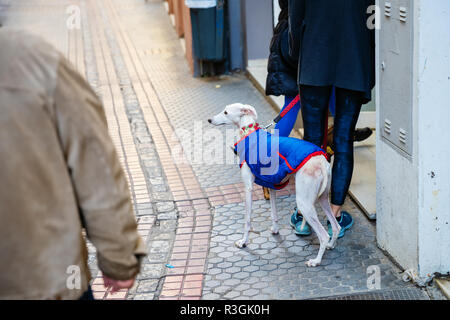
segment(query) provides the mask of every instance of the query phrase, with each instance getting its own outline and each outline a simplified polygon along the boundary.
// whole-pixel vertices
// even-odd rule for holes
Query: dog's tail
[[[322,184],[318,194],[318,197],[320,197],[327,189],[329,181],[328,181],[330,173],[330,166],[327,160],[323,156],[323,161],[321,161],[321,171],[323,178]]]

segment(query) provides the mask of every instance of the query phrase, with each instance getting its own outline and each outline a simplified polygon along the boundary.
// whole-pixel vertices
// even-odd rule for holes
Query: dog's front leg
[[[251,229],[251,224],[252,202],[252,196],[254,177],[246,163],[244,163],[241,169],[241,174],[245,189],[245,219],[244,234],[242,239],[235,242],[235,245],[239,248],[245,247],[248,243],[249,237],[249,233]]]
[[[268,189],[270,190],[270,198],[271,210],[272,226],[271,230],[272,234],[278,234],[279,232],[279,228],[277,223],[278,219],[277,211],[276,206],[276,191],[272,189]]]

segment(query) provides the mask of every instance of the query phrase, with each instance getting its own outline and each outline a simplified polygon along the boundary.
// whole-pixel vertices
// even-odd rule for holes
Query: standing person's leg
[[[282,119],[275,125],[275,129],[279,131],[279,136],[288,137],[290,134],[296,122],[299,112],[301,108],[301,103],[299,100]],[[333,86],[331,95],[329,101],[329,109],[334,118],[335,112],[335,89]],[[283,106],[280,112],[281,113],[287,108],[296,97],[285,96],[285,101]]]
[[[278,133],[280,137],[288,137],[290,134],[296,122],[299,111],[301,107],[300,101],[298,101],[280,121],[276,124],[275,129],[280,131]],[[281,111],[282,112],[291,104],[296,97],[293,97],[285,96],[285,102],[283,107]]]
[[[317,146],[321,146],[324,137],[326,121],[326,115],[327,115],[332,87],[322,87],[301,85],[300,88],[301,107],[304,127],[304,140],[308,141],[317,145]],[[310,226],[306,223],[303,229],[301,227],[303,219],[300,212],[296,209],[291,218],[290,224],[295,228],[295,234],[304,236],[311,234]]]
[[[333,135],[334,145],[334,160],[332,172],[331,197],[331,205],[333,212],[342,228],[339,237],[343,236],[346,230],[352,226],[353,220],[349,213],[341,210],[345,200],[351,181],[354,164],[354,150],[353,146],[355,129],[356,125],[362,105],[362,94],[359,92],[340,88],[336,88],[336,111],[334,123],[334,131]]]
[[[89,285],[87,291],[78,299],[81,300],[95,300],[91,286],[92,285]]]
[[[336,103],[336,88],[334,87],[333,86],[332,91],[330,98],[329,105],[329,109],[331,113],[332,116],[335,117]]]
[[[300,92],[302,107],[302,114],[304,129],[304,140],[308,141],[318,146],[322,145],[324,137],[326,122],[326,118],[329,106],[331,93],[332,93],[332,87],[325,87],[301,85],[300,88]]]
[[[357,142],[365,140],[370,137],[372,133],[372,129],[368,128],[370,127],[364,127],[366,128],[355,129],[353,140],[354,142],[358,141]],[[330,110],[332,116],[335,117],[336,103],[335,99],[336,101],[335,95],[336,89],[334,86],[331,94],[329,110]],[[328,145],[332,148],[332,138],[331,134],[332,134],[333,127],[329,127],[329,141]]]

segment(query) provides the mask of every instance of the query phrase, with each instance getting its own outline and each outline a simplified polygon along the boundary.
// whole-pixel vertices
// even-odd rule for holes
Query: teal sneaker
[[[341,228],[338,238],[342,238],[344,235],[346,230],[350,229],[354,223],[353,219],[349,213],[345,211],[341,211],[341,216],[337,220]],[[328,233],[331,239],[332,235],[332,229],[331,225],[329,221],[327,221],[328,229]]]
[[[290,222],[291,228],[292,226],[295,230],[295,235],[306,236],[311,235],[311,229],[308,223],[307,222],[303,228],[304,229],[300,229],[303,221],[303,216],[298,214],[298,210],[296,207],[295,210],[291,217]]]

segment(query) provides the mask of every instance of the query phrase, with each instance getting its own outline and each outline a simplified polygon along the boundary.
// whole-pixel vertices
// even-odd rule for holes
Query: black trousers
[[[88,289],[85,293],[84,291],[84,294],[78,299],[81,300],[95,300],[93,294],[91,286],[89,284]]]
[[[334,162],[332,171],[331,194],[331,203],[335,205],[343,205],[349,188],[352,176],[354,164],[353,143],[354,132],[361,108],[363,100],[363,92],[354,91],[340,88],[336,88],[336,109],[334,121],[333,140]],[[323,143],[325,131],[326,119],[332,87],[328,86],[321,87],[317,86],[300,85],[301,108],[304,125],[304,139],[319,146]]]

